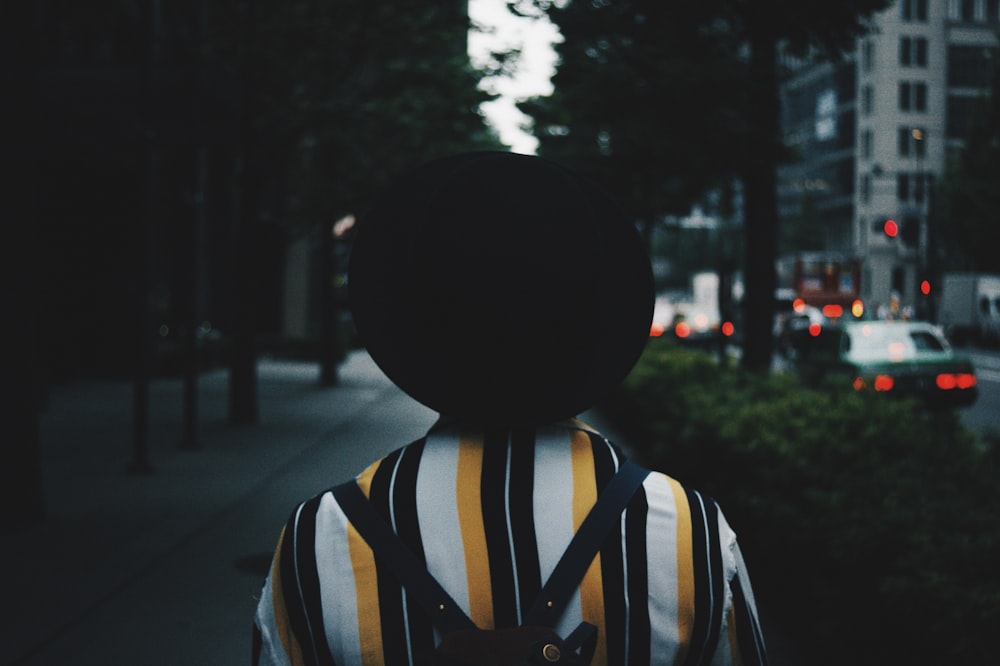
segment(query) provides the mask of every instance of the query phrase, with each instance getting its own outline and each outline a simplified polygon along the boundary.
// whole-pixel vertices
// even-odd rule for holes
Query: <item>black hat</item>
[[[359,222],[351,256],[348,287],[357,332],[376,363],[397,386],[418,401],[444,415],[493,424],[536,424],[574,416],[593,406],[625,378],[647,343],[653,308],[653,282],[648,256],[635,228],[602,190],[550,161],[537,157],[501,152],[479,152],[438,159],[406,173]]]

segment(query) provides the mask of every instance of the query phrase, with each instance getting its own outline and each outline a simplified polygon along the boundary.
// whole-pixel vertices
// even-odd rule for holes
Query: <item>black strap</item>
[[[338,503],[358,532],[372,549],[377,559],[384,563],[405,586],[408,594],[430,612],[435,625],[445,633],[457,630],[475,628],[474,623],[431,574],[409,547],[400,539],[368,500],[354,480],[335,486],[332,491]]]
[[[523,625],[538,624],[553,627],[599,550],[604,540],[620,517],[623,511],[650,471],[630,461],[625,461],[600,495],[597,501],[582,523],[524,619]]]
[[[568,546],[522,624],[554,627],[563,610],[607,536],[649,471],[627,460],[602,492]],[[394,532],[363,494],[354,480],[335,487],[332,491],[342,509],[380,561],[389,567],[418,603],[431,612],[434,623],[443,633],[476,627],[471,620],[429,572],[419,559]]]

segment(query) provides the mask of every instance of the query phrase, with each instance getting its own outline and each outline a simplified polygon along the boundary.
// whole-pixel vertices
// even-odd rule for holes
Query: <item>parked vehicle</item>
[[[842,383],[856,391],[867,391],[901,397],[912,396],[920,398],[930,407],[950,407],[969,406],[975,402],[978,395],[976,375],[971,361],[953,351],[940,328],[927,322],[909,321],[873,321],[848,321],[826,329],[805,347],[798,360],[800,371],[805,379],[812,382],[831,380]]]
[[[951,341],[957,344],[970,341],[996,345],[1000,343],[1000,275],[988,275],[973,273],[947,273],[942,276],[941,293],[938,303],[938,321]]]

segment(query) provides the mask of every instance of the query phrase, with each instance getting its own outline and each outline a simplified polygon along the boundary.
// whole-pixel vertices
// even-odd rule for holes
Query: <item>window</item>
[[[874,96],[873,87],[870,85],[866,85],[862,87],[861,94],[861,107],[862,115],[872,115],[874,108]]]
[[[872,176],[869,174],[863,174],[860,179],[859,190],[860,199],[862,203],[871,203]]]
[[[986,21],[990,23],[1000,23],[1000,0],[986,0],[985,7]]]
[[[910,111],[925,112],[927,109],[927,87],[925,83],[921,82],[915,82],[901,81],[899,85],[898,103],[900,111]]]
[[[867,40],[863,43],[862,50],[862,68],[864,72],[869,72],[873,71],[874,61],[874,51],[875,47],[872,40]]]
[[[910,200],[910,183],[909,174],[903,173],[899,173],[896,178],[897,182],[897,192],[896,197],[899,202],[906,202]]]
[[[960,19],[964,22],[972,22],[975,18],[975,0],[960,0]]]
[[[865,128],[867,129],[862,130],[861,137],[861,155],[862,159],[871,159],[873,155],[873,133],[871,129]]]
[[[901,66],[906,66],[927,67],[928,55],[928,46],[927,39],[922,37],[901,37],[899,44],[899,62]]]
[[[919,22],[927,22],[927,14],[928,4],[927,0],[900,0],[899,4],[900,10],[900,15],[902,20],[908,22],[914,21]]]
[[[897,152],[900,157],[909,157],[911,150],[911,137],[909,128],[904,127],[898,129],[898,138],[897,142],[898,146]]]

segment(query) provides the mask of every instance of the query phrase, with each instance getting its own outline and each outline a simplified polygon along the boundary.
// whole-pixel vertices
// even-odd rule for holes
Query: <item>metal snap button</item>
[[[542,654],[546,661],[553,663],[558,662],[561,657],[561,653],[559,649],[556,645],[549,643],[542,648]]]

